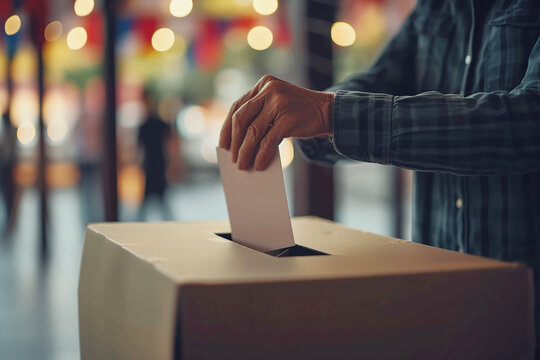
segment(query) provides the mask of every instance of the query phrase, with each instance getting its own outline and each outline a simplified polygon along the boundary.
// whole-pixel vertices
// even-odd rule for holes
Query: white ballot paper
[[[232,235],[234,241],[251,248],[264,252],[295,246],[287,201],[279,152],[266,170],[262,171],[251,170],[247,171],[242,171],[238,169],[236,164],[232,162],[232,156],[230,151],[217,147],[217,156],[228,209]]]

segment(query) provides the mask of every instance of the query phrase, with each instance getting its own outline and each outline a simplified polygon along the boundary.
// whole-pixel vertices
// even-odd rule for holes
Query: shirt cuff
[[[343,155],[337,154],[333,145],[328,138],[324,139],[316,138],[310,138],[308,139],[295,139],[295,143],[299,146],[303,153],[308,159],[312,161],[331,164],[343,159]]]
[[[335,96],[333,112],[333,141],[336,152],[351,159],[368,162],[374,162],[384,164],[391,164],[390,148],[392,125],[392,111],[394,96],[385,94],[338,90]]]

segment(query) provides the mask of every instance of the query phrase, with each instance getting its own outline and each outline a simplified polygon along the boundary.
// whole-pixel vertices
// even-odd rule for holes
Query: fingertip
[[[219,145],[217,145],[221,148],[228,150],[230,145],[230,140],[224,132],[222,129],[222,133],[220,134],[219,141]]]
[[[239,155],[237,161],[237,168],[240,170],[246,170],[246,163],[244,159]]]
[[[255,168],[256,171],[261,171],[265,170],[268,165],[264,160],[260,159],[256,159],[254,168]]]
[[[229,143],[228,143],[224,140],[220,140],[220,141],[218,146],[223,149],[228,150],[229,150]]]

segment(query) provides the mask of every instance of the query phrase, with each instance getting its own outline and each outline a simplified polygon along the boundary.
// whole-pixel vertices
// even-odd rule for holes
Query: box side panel
[[[118,245],[111,242],[105,237],[89,230],[86,235],[79,286],[79,316],[82,359],[173,359],[177,287],[175,283],[161,274],[153,265],[135,256]]]
[[[516,268],[510,271],[480,271],[322,281],[225,285],[187,285],[181,288],[182,346],[182,359],[263,359],[453,359],[532,359],[534,350],[532,318],[530,305],[531,285],[525,268]]]
[[[86,230],[79,278],[78,293],[78,303],[80,350],[82,359],[93,359],[100,358],[100,355],[104,353],[106,346],[106,336],[104,318],[105,306],[103,293],[105,276],[104,272],[105,264],[110,262],[109,256],[104,248],[105,243],[100,235],[87,228]]]

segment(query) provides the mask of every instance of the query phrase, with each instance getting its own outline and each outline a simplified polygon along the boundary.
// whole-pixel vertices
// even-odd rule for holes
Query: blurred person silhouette
[[[154,204],[159,206],[161,211],[162,220],[172,220],[173,216],[164,196],[167,187],[166,172],[167,166],[166,151],[165,151],[167,143],[171,135],[169,125],[161,119],[158,113],[155,99],[152,95],[148,87],[143,90],[142,98],[146,111],[146,117],[139,128],[138,135],[138,142],[143,158],[142,162],[145,175],[145,185],[143,201],[138,212],[138,221],[146,220],[148,211]]]

